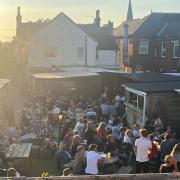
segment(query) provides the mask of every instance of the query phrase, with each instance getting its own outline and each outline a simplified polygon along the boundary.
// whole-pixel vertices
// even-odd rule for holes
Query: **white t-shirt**
[[[136,161],[141,162],[145,162],[149,161],[148,154],[148,150],[152,148],[152,144],[150,140],[147,138],[142,137],[140,138],[135,141],[135,145],[137,148],[136,157]]]
[[[99,155],[101,154],[99,154],[94,151],[88,151],[87,154],[87,165],[85,170],[86,174],[88,174],[97,175],[98,173],[98,160],[103,158]]]

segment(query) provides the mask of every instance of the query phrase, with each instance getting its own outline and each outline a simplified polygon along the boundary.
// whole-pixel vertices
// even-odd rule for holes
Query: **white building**
[[[54,67],[58,69],[62,67],[69,66],[82,66],[105,67],[118,68],[118,50],[115,39],[109,32],[102,31],[100,24],[99,11],[97,11],[95,21],[93,24],[83,25],[79,25],[74,22],[68,17],[63,13],[61,13],[53,19],[45,24],[42,24],[38,31],[36,30],[37,28],[32,27],[32,31],[34,31],[28,40],[27,47],[27,57],[28,65],[32,68],[46,68],[48,69]],[[26,24],[21,22],[20,8],[19,7],[17,18],[17,34],[19,38],[21,38],[21,34],[26,38],[24,34],[31,34],[29,29],[25,28]],[[23,30],[28,31],[23,34]]]

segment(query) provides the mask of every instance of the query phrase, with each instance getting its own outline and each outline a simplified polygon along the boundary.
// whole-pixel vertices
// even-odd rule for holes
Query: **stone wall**
[[[84,180],[180,180],[180,173],[173,173],[169,174],[141,174],[137,175],[133,174],[121,175],[112,175],[94,176],[80,176],[58,177],[58,176],[42,178],[39,177],[35,178],[25,178],[23,179],[30,180],[44,180],[42,179],[51,180]]]

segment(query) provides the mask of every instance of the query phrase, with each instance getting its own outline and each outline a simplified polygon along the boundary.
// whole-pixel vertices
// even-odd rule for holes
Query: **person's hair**
[[[89,151],[94,151],[97,147],[97,145],[95,144],[90,144],[89,147]]]
[[[150,134],[149,137],[149,138],[152,142],[154,139],[154,134]]]
[[[132,126],[135,128],[140,128],[140,125],[137,123],[136,123]]]
[[[171,156],[175,157],[174,156],[178,153],[180,154],[180,143],[176,144],[173,148],[172,153],[171,151]]]
[[[121,133],[123,131],[124,132],[128,129],[124,127],[121,127],[120,130]]]
[[[9,168],[7,171],[7,177],[15,177],[16,175],[16,169],[14,168]]]
[[[79,144],[79,140],[81,140],[81,137],[79,135],[75,135],[73,138],[72,143],[72,145],[78,145]]]
[[[166,155],[164,161],[166,163],[170,163],[171,159],[172,159],[174,158],[170,155]]]
[[[62,150],[66,149],[67,147],[67,146],[62,140],[59,145],[59,149]]]
[[[98,127],[97,130],[99,130],[101,128],[105,128],[106,127],[106,123],[105,122],[101,122]]]
[[[146,129],[142,129],[141,128],[140,133],[142,137],[147,137],[148,135],[148,131]]]
[[[110,133],[107,137],[107,141],[108,141],[113,137],[115,137],[111,134]]]
[[[169,134],[165,134],[164,139],[167,139],[165,140],[170,139],[170,135]]]
[[[73,130],[73,135],[76,136],[74,135],[79,135],[80,134],[78,130]]]
[[[125,133],[126,136],[128,136],[132,135],[132,131],[129,129],[127,129]]]
[[[87,124],[87,129],[94,124],[93,123],[92,121],[91,121],[90,120]]]
[[[63,171],[63,176],[70,176],[68,175],[72,174],[72,170],[69,168],[65,168]]]
[[[77,151],[79,152],[85,149],[85,147],[81,145],[77,147]]]
[[[117,126],[119,122],[118,118],[114,118],[113,121],[113,126]]]

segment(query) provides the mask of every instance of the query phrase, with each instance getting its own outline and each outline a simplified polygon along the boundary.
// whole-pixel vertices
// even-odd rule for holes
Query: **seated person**
[[[85,153],[85,149],[84,146],[78,146],[76,156],[75,154],[75,158],[73,164],[73,173],[76,175],[81,175],[85,173],[86,161]]]
[[[97,153],[97,145],[93,144],[92,143],[89,147],[89,151],[87,153],[87,165],[85,171],[86,174],[89,175],[97,175],[99,173],[98,168],[98,162],[103,159],[102,158],[100,155],[100,154]]]
[[[16,170],[15,168],[9,168],[7,171],[7,177],[20,177],[20,175]]]
[[[59,149],[56,153],[57,161],[57,165],[58,169],[61,169],[64,165],[65,164],[70,162],[71,160],[71,155],[67,152],[66,148],[67,150],[67,146],[62,142],[61,141],[59,148]]]
[[[65,168],[63,171],[63,175],[61,176],[72,176],[73,174],[71,169],[69,168]]]
[[[113,157],[113,155],[115,155],[119,157],[119,163],[117,164],[121,165],[123,161],[123,165],[124,164],[126,163],[126,159],[125,156],[120,154],[119,151],[120,145],[119,143],[112,134],[110,135],[108,135],[107,139],[107,143],[106,143],[104,151],[106,153],[111,153]]]
[[[159,169],[160,173],[171,173],[175,171],[177,171],[177,162],[173,159],[171,155],[166,155],[164,161],[165,163],[160,166],[160,171]]]
[[[107,143],[106,143],[104,151],[105,153],[109,153],[109,152],[113,154],[117,154],[119,151],[119,145],[116,140],[115,137],[111,134],[109,135],[108,135],[107,139]]]

